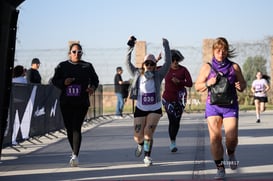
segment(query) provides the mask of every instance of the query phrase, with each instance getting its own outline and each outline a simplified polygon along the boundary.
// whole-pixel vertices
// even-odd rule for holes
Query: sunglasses
[[[153,62],[145,62],[145,64],[144,62],[145,66],[153,66],[157,65]]]
[[[182,60],[173,59],[172,62],[176,62],[180,63]]]
[[[82,54],[82,50],[74,50],[70,52],[73,54]]]

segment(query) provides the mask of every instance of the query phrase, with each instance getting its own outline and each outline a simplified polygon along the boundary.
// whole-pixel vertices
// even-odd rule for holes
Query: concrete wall
[[[137,41],[135,47],[135,65],[140,68],[141,68],[141,66],[142,64],[147,51],[146,44],[146,42],[144,41]]]

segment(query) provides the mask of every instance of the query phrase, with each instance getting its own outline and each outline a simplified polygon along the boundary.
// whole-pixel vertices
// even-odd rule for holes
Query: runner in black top
[[[99,82],[98,77],[91,63],[86,62],[81,60],[82,52],[82,48],[80,44],[76,43],[70,45],[69,54],[70,59],[62,62],[56,67],[54,77],[53,75],[52,81],[53,85],[61,89],[60,104],[64,122],[67,132],[68,139],[72,150],[72,157],[70,161],[70,166],[78,166],[78,157],[82,139],[81,130],[82,125],[90,104],[89,99],[89,95],[93,94],[98,86]]]

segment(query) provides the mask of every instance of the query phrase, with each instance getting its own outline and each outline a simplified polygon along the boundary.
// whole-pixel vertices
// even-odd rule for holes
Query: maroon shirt
[[[190,74],[186,67],[179,65],[179,68],[175,70],[171,68],[170,67],[169,71],[165,77],[165,89],[163,93],[163,98],[167,101],[177,101],[179,98],[179,91],[183,90],[186,87],[192,87],[193,83],[192,84],[192,79]],[[180,83],[176,84],[171,80],[174,76],[175,77],[180,80]]]

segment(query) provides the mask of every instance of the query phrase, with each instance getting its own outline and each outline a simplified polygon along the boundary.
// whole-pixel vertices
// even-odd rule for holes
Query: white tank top
[[[267,83],[265,79],[261,79],[259,80],[257,79],[253,81],[252,86],[253,87],[255,88],[255,92],[254,95],[258,97],[265,97],[267,96],[264,92],[266,88],[265,86]]]
[[[161,108],[161,102],[157,102],[156,104],[156,99],[155,84],[154,79],[146,79],[146,77],[142,75],[139,80],[139,89],[138,93],[137,104],[136,106],[140,109],[144,111],[153,111]]]

